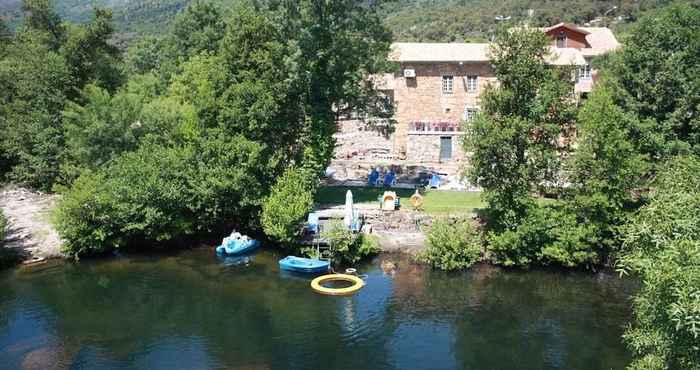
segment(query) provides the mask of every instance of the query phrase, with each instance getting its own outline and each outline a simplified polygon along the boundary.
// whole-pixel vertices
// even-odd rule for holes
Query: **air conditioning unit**
[[[403,73],[405,78],[415,78],[416,76],[415,69],[404,69]]]

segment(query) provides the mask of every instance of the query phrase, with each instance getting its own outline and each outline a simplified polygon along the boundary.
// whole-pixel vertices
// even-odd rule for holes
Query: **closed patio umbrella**
[[[348,190],[346,194],[345,210],[344,217],[344,222],[345,226],[349,228],[352,226],[353,222],[353,196],[351,190]]]

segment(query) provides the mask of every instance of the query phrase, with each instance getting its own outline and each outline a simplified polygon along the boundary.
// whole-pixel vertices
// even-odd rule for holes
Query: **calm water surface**
[[[380,268],[380,261],[391,257],[383,256],[358,269],[367,276],[367,287],[353,297],[331,297],[315,295],[309,288],[310,279],[281,273],[276,261],[283,256],[264,251],[246,261],[217,259],[209,250],[201,249],[164,257],[139,256],[75,264],[58,262],[31,269],[16,269],[0,273],[0,369],[386,369],[462,369],[485,370],[541,369],[622,370],[631,358],[619,339],[629,315],[629,297],[635,285],[614,275],[540,272],[509,272],[483,266],[466,273],[446,274],[426,270],[399,259],[396,274],[385,274]]]

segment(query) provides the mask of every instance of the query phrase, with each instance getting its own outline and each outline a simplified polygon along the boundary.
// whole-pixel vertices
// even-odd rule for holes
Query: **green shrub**
[[[347,228],[342,222],[332,222],[322,231],[322,237],[327,240],[331,248],[331,256],[334,262],[341,264],[353,264],[368,256],[378,253],[380,250],[378,241],[375,236],[368,235],[361,233],[354,233]]]
[[[700,336],[700,207],[700,159],[692,157],[674,159],[662,167],[667,168],[656,178],[648,204],[637,212],[625,229],[625,238],[618,266],[622,273],[633,273],[640,277],[643,283],[641,291],[634,298],[634,322],[623,337],[636,357],[629,369],[642,370],[695,370],[700,368],[700,349],[698,345]]]
[[[128,85],[113,94],[95,85],[87,85],[82,92],[83,104],[69,103],[63,114],[63,124],[65,135],[65,150],[62,157],[61,170],[65,184],[71,184],[84,169],[94,170],[108,164],[124,153],[136,150],[142,141],[146,139],[153,140],[157,137],[160,143],[183,141],[180,139],[197,137],[192,128],[197,126],[196,114],[190,105],[183,104],[175,97],[157,97],[157,92],[161,88],[156,78],[151,75],[133,77]]]
[[[624,339],[637,358],[629,368],[636,370],[695,370],[700,368],[700,350],[697,345],[700,338],[700,326],[698,322],[700,315],[700,241],[677,240],[664,244],[664,248],[652,259],[638,260],[636,272],[640,273],[643,281],[642,290],[634,297],[634,325],[625,332]]]
[[[555,206],[533,206],[518,226],[514,229],[505,231],[499,234],[493,233],[488,234],[488,249],[492,262],[506,266],[517,266],[526,267],[534,264],[545,265],[558,265],[566,267],[574,267],[580,265],[594,265],[600,263],[601,257],[597,248],[593,242],[595,230],[591,225],[580,224],[573,213],[561,209]]]
[[[83,173],[64,197],[57,210],[57,228],[65,240],[65,252],[75,255],[98,253],[125,246],[170,241],[197,234],[212,232],[234,224],[243,228],[256,226],[254,215],[258,211],[265,186],[261,181],[260,150],[258,145],[240,137],[224,139],[210,138],[186,146],[170,147],[147,143],[135,152],[123,155],[102,171]]]
[[[632,127],[638,125],[637,118],[614,104],[614,94],[606,82],[602,81],[585,103],[579,113],[577,123],[577,148],[568,159],[570,185],[564,192],[568,211],[576,215],[580,223],[595,226],[598,246],[607,253],[615,253],[623,242],[619,230],[628,220],[629,216],[640,204],[637,190],[643,187],[645,175],[648,170],[647,159],[636,150],[632,138]]]
[[[305,217],[311,209],[313,204],[313,191],[314,187],[310,182],[315,178],[302,171],[291,167],[281,176],[273,187],[270,195],[264,200],[262,208],[261,222],[264,232],[270,237],[281,243],[288,244],[295,242],[298,238],[302,229],[301,225]]]
[[[357,250],[357,255],[361,258],[373,255],[379,253],[381,250],[379,239],[376,235],[365,234],[363,233],[359,235],[360,242],[359,246]]]
[[[443,270],[455,270],[467,268],[480,260],[482,253],[482,242],[480,232],[476,230],[469,220],[460,220],[453,222],[443,219],[434,222],[429,232],[427,240],[428,248],[418,256],[418,260],[429,264],[435,268]]]

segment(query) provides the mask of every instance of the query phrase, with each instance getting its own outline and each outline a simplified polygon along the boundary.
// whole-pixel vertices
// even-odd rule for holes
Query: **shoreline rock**
[[[61,251],[62,240],[49,220],[51,212],[60,196],[53,194],[47,194],[33,191],[23,188],[10,185],[0,188],[0,209],[7,220],[7,232],[4,242],[3,248],[16,252],[23,260],[61,258],[66,257]]]

